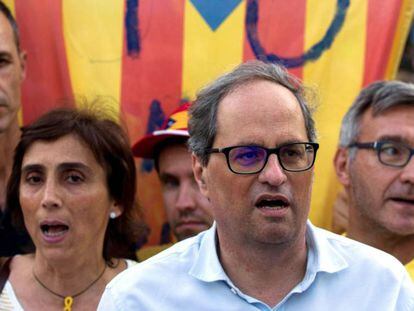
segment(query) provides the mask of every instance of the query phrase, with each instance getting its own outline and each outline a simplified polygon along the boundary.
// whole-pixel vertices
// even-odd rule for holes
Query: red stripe
[[[258,18],[258,37],[262,46],[264,47],[267,53],[272,53],[285,58],[289,58],[296,57],[302,54],[304,50],[304,37],[306,10],[306,0],[278,0],[276,1],[257,1],[259,5]],[[255,58],[251,48],[246,34],[245,33],[244,54],[244,60]],[[301,79],[303,72],[303,67],[289,69],[289,71]]]
[[[140,51],[137,57],[128,56],[126,41],[124,45],[122,71],[121,108],[124,115],[132,142],[144,135],[146,131],[149,114],[150,103],[155,99],[161,102],[163,113],[170,114],[180,103],[182,88],[183,27],[184,9],[184,1],[178,0],[173,1],[155,0],[152,1],[139,1],[138,12],[138,21],[140,44]],[[138,169],[139,193],[140,202],[146,211],[146,220],[152,229],[148,244],[158,244],[161,226],[165,219],[162,205],[158,179],[156,175],[143,173]]]
[[[153,1],[139,1],[138,18],[141,49],[137,57],[128,56],[126,42],[124,45],[122,71],[122,79],[121,100],[123,112],[137,118],[138,123],[131,129],[131,136],[134,140],[145,133],[150,103],[155,99],[160,101],[165,112],[170,113],[178,105],[181,98],[183,27],[183,21],[184,1],[173,1],[155,0]]]
[[[393,43],[402,4],[402,0],[387,1],[379,0],[369,0],[368,5],[366,38],[365,65],[363,85],[364,86],[374,81],[384,79],[385,74]]]
[[[62,27],[62,12],[61,1],[55,0],[44,0],[40,5],[38,0],[15,0],[16,17],[20,28],[22,47],[26,50],[28,55],[27,64],[27,75],[22,90],[23,119],[24,123],[30,122],[36,118],[41,114],[56,106],[62,106],[62,100],[67,99],[72,97],[72,92],[66,57]]]

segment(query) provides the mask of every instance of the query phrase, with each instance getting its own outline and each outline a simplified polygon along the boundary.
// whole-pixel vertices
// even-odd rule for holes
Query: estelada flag
[[[319,91],[319,108],[316,119],[321,144],[315,169],[315,181],[310,218],[317,225],[329,228],[331,220],[331,208],[338,186],[332,164],[332,159],[337,143],[340,122],[344,113],[362,87],[376,80],[394,78],[413,14],[414,0],[204,0],[31,0],[6,0],[14,12],[20,26],[22,46],[28,53],[27,76],[23,89],[22,123],[28,123],[52,107],[67,104],[63,99],[80,96],[88,98],[101,97],[126,121],[132,142],[162,125],[164,116],[172,112],[182,100],[193,99],[199,88],[219,75],[246,60],[255,58],[284,64],[306,84],[317,87]],[[156,244],[159,238],[161,225],[164,221],[158,181],[147,162],[137,161],[140,168],[139,181],[139,199],[146,211],[147,220],[153,229],[150,244]]]

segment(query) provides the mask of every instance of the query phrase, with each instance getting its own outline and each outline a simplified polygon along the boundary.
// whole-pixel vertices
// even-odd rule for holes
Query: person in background
[[[347,203],[340,206],[342,210],[348,210],[347,236],[351,238],[380,249],[393,255],[404,264],[414,281],[414,161],[411,157],[414,153],[414,85],[397,81],[380,81],[372,84],[363,89],[343,118],[339,144],[334,161],[336,172],[339,180],[345,188],[347,197]]]
[[[210,201],[215,222],[210,229],[178,243],[154,257],[122,273],[108,284],[97,310],[319,310],[414,310],[414,286],[401,263],[389,254],[316,227],[308,221],[312,184],[314,176],[313,167],[318,147],[311,107],[307,102],[303,86],[280,65],[253,61],[241,65],[231,72],[222,76],[200,91],[190,110],[189,130],[194,174],[201,191]]]
[[[18,113],[21,103],[21,85],[25,77],[26,53],[21,50],[18,27],[16,21],[12,15],[8,7],[0,0],[0,246],[0,256],[12,255],[21,251],[31,249],[28,236],[20,236],[16,234],[5,220],[1,221],[5,216],[6,183],[11,171],[13,152],[21,133],[18,122]]]
[[[176,242],[193,236],[209,228],[212,224],[213,220],[211,208],[207,198],[202,195],[194,178],[191,161],[191,154],[188,149],[187,142],[189,135],[187,127],[189,103],[185,103],[174,111],[167,118],[160,129],[149,134],[138,140],[133,147],[133,153],[136,157],[153,159],[154,163],[162,188],[163,201],[168,223]],[[166,244],[159,247],[151,247],[143,248],[138,251],[138,259],[143,260],[172,245],[173,244]]]
[[[14,225],[21,230],[27,230],[35,246],[34,253],[11,257],[3,267],[8,273],[7,281],[0,296],[0,306],[9,306],[11,310],[95,310],[105,286],[113,277],[133,264],[132,260],[124,260],[131,255],[131,246],[147,231],[139,218],[135,199],[136,187],[135,165],[127,136],[117,123],[102,113],[89,110],[59,109],[46,113],[33,123],[24,128],[14,156],[11,176],[8,183],[6,205],[11,214]]]

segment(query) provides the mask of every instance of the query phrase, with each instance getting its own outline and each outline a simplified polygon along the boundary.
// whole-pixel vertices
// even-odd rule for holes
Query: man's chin
[[[203,231],[207,230],[208,226],[203,223],[191,223],[187,224],[182,224],[176,227],[175,230],[175,235],[178,241],[180,241],[194,236]]]
[[[388,231],[393,234],[397,236],[406,237],[410,236],[414,236],[414,224],[412,223],[406,224],[408,223],[400,223],[399,225],[395,225],[391,226],[388,227]]]

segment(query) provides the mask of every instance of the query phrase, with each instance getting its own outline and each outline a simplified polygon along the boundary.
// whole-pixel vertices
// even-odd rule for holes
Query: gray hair
[[[316,131],[314,122],[312,115],[314,109],[308,104],[306,99],[309,90],[305,88],[297,78],[292,75],[281,65],[254,60],[240,65],[230,72],[223,75],[205,87],[198,93],[195,101],[189,110],[189,129],[190,137],[188,143],[191,150],[194,154],[200,158],[202,165],[207,165],[209,158],[209,154],[205,151],[212,147],[215,139],[218,107],[223,98],[238,87],[255,80],[263,80],[270,81],[285,87],[292,92],[298,101],[304,117],[306,130],[309,141],[316,142]]]
[[[397,81],[379,81],[371,84],[362,90],[342,120],[339,143],[341,147],[347,147],[356,141],[358,137],[360,128],[360,121],[365,111],[372,107],[372,113],[374,117],[393,107],[403,105],[414,105],[414,84]]]

